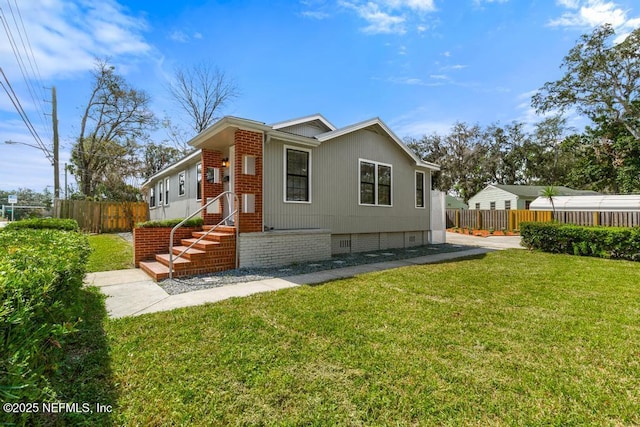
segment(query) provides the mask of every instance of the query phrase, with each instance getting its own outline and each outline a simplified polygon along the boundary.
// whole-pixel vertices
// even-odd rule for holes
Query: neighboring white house
[[[497,210],[512,209],[525,210],[529,209],[532,202],[539,197],[546,187],[541,186],[511,185],[490,184],[468,200],[469,209],[474,210]],[[597,195],[597,192],[589,191],[577,190],[562,186],[555,186],[556,193],[560,196]]]
[[[338,129],[321,115],[317,114],[269,125],[251,120],[226,116],[188,142],[196,151],[151,177],[142,187],[149,203],[151,220],[185,217],[224,191],[231,191],[238,195],[240,206],[239,231],[240,266],[267,266],[328,257],[334,254],[421,245],[442,240],[432,232],[444,230],[442,218],[432,221],[432,207],[437,213],[442,209],[432,206],[432,173],[439,170],[439,166],[420,160],[378,117]],[[202,214],[206,224],[216,224],[235,208],[228,203],[217,203]],[[441,224],[442,230],[434,230],[434,223]]]
[[[554,207],[557,212],[573,211],[621,212],[640,211],[640,195],[585,195],[581,196],[553,196],[553,208],[548,198],[540,197],[533,201],[530,206],[530,210],[552,210]]]

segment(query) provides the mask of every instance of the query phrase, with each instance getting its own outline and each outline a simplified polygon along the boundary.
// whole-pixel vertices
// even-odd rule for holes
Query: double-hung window
[[[185,171],[183,171],[179,173],[178,178],[178,195],[181,196],[185,195],[185,178],[186,174]]]
[[[285,146],[284,160],[285,164],[285,186],[284,190],[285,194],[285,202],[311,202],[310,180],[311,176],[311,151],[306,149],[289,147]]]
[[[392,165],[366,160],[359,160],[360,204],[364,205],[385,206],[392,206]]]
[[[164,189],[165,191],[165,205],[169,205],[169,186],[170,178],[168,177],[166,178],[165,179]]]
[[[425,208],[424,194],[425,180],[425,176],[424,172],[416,171],[415,174],[416,183],[415,181],[416,204],[416,208]]]
[[[163,181],[160,181],[158,185],[159,186],[158,195],[158,206],[161,206],[163,203],[164,189],[164,185]]]
[[[196,199],[201,201],[202,197],[202,163],[198,163],[196,166]]]
[[[151,208],[155,207],[156,204],[155,187],[151,187],[149,190],[149,205]]]

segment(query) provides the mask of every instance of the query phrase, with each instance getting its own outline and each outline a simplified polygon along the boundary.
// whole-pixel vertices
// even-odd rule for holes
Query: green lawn
[[[92,272],[116,270],[133,268],[133,252],[132,245],[121,237],[116,234],[99,234],[88,236],[90,245],[93,250],[88,262],[87,271]]]
[[[301,287],[204,306],[106,322],[105,328],[110,341],[112,383],[118,399],[114,422],[129,425],[494,425],[627,425],[640,423],[640,264],[515,250],[492,253],[477,259],[397,269],[311,287]]]

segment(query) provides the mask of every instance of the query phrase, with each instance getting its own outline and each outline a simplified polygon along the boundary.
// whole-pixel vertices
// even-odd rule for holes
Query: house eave
[[[283,142],[306,146],[309,147],[317,147],[322,143],[314,138],[302,136],[280,131],[276,130],[271,130],[266,133],[266,140],[267,144],[271,139],[276,139]]]
[[[217,122],[197,135],[188,142],[188,144],[196,148],[200,148],[211,138],[217,134],[231,127],[239,129],[263,133],[271,129],[266,123],[230,116],[225,116]]]
[[[288,120],[271,124],[270,127],[275,130],[300,124],[306,123],[317,120],[324,124],[331,131],[336,130],[336,127],[323,116],[318,113],[313,115],[302,117],[296,119]]]
[[[146,188],[150,183],[168,174],[173,171],[191,163],[195,158],[199,157],[201,153],[200,150],[195,150],[190,154],[174,163],[166,167],[149,178],[141,185],[142,189]]]

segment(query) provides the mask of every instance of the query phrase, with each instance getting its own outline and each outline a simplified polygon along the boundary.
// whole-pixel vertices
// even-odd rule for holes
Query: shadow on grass
[[[497,250],[491,249],[487,249],[487,253],[464,255],[450,259],[436,260],[431,262],[421,263],[414,263],[416,264],[409,263],[388,269],[382,270],[373,269],[370,271],[363,271],[362,273],[358,273],[353,276],[335,277],[329,278],[328,279],[313,283],[293,282],[302,285],[312,287],[320,286],[339,280],[347,280],[353,277],[371,273],[394,270],[398,268],[417,267],[421,266],[456,263],[461,261],[476,260],[480,260],[485,258],[487,254]]]
[[[81,321],[76,327],[78,331],[70,337],[65,346],[65,358],[61,365],[59,375],[52,379],[52,384],[57,396],[57,402],[77,405],[72,411],[46,415],[40,420],[43,425],[64,426],[74,426],[81,425],[92,426],[113,425],[113,416],[117,399],[117,393],[112,378],[109,349],[109,341],[104,329],[104,323],[107,318],[104,295],[99,292],[98,288],[84,288],[80,291]],[[103,412],[99,412],[98,403]]]

